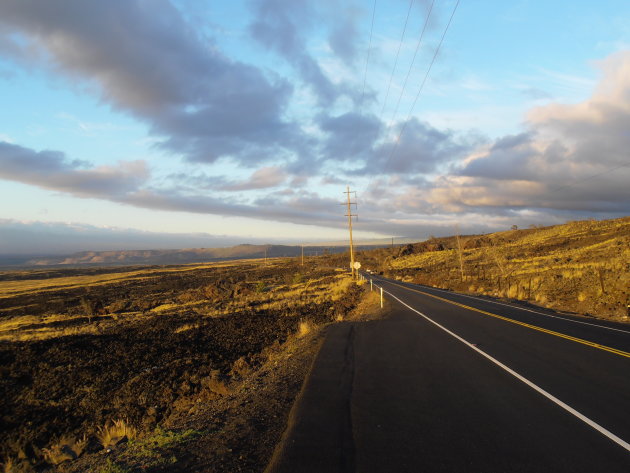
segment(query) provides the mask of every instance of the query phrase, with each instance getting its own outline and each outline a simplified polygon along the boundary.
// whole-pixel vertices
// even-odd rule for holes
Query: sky
[[[297,243],[344,239],[348,231],[343,203],[347,186],[356,193],[355,235],[359,240],[391,236],[417,238],[498,231],[516,226],[551,225],[573,220],[623,217],[630,214],[630,4],[624,0],[580,1],[374,0],[56,0],[0,0],[0,254],[48,253],[93,250],[224,246],[242,243]]]

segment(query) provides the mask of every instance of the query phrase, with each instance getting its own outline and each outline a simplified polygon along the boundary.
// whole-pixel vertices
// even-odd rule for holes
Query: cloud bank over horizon
[[[268,64],[257,63],[249,53],[236,58],[215,31],[199,28],[180,4],[168,1],[114,0],[110,2],[7,0],[0,4],[0,59],[16,70],[42,74],[59,87],[69,88],[146,127],[151,146],[148,153],[112,160],[9,139],[0,127],[0,179],[18,183],[84,200],[94,199],[122,207],[290,223],[338,229],[345,225],[339,211],[342,187],[349,183],[359,190],[360,229],[373,234],[427,237],[452,233],[456,224],[470,234],[508,228],[512,225],[555,224],[571,219],[620,217],[630,213],[629,167],[630,131],[630,50],[622,50],[600,59],[596,66],[601,74],[591,96],[577,103],[563,103],[535,86],[524,89],[538,91],[518,133],[494,137],[472,123],[466,128],[441,126],[411,112],[406,118],[380,114],[379,87],[369,82],[364,89],[363,74],[350,74],[365,67],[366,38],[360,22],[367,22],[372,10],[363,2],[350,2],[340,10],[333,2],[272,0],[246,3],[247,18],[239,37],[250,49],[270,58]],[[434,13],[424,56],[432,54],[450,9],[445,6]],[[391,67],[386,44],[373,48],[372,73],[382,64]],[[420,2],[417,13],[426,15],[426,6]]]
[[[141,231],[125,228],[108,228],[82,224],[71,224],[59,222],[23,222],[0,218],[0,231],[2,235],[0,242],[0,255],[16,254],[21,255],[65,255],[83,251],[108,251],[139,250],[228,247],[243,244],[272,244],[281,242],[253,237],[245,237],[226,235],[164,233]]]

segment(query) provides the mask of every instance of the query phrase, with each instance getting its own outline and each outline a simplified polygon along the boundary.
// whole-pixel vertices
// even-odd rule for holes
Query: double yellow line
[[[575,337],[522,322],[496,314],[446,299],[429,293],[404,286],[400,284],[388,281],[389,283],[400,287],[410,291],[415,292],[454,305],[473,311],[499,319],[552,335],[579,343],[585,345],[600,349],[611,353],[625,357],[630,358],[630,353],[603,345],[593,342]]]

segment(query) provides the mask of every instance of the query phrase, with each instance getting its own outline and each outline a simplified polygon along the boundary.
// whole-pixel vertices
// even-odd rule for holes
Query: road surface
[[[550,311],[523,308],[367,275],[382,287],[391,309],[390,316],[382,320],[358,323],[341,323],[331,327],[291,416],[290,425],[267,471],[272,473],[293,472],[630,472],[630,326],[556,314]]]

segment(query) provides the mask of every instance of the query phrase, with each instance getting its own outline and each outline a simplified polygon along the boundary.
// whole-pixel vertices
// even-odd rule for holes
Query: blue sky
[[[324,0],[190,1],[142,0],[80,1],[2,0],[0,8],[0,253],[68,251],[69,240],[79,250],[221,245],[261,241],[293,243],[346,237],[341,202],[346,185],[357,191],[360,217],[355,229],[360,238],[396,235],[423,239],[430,235],[482,232],[586,218],[614,218],[629,214],[630,76],[630,5],[627,1],[575,2],[439,0],[341,1]],[[428,69],[455,6],[455,14],[429,74]]]

